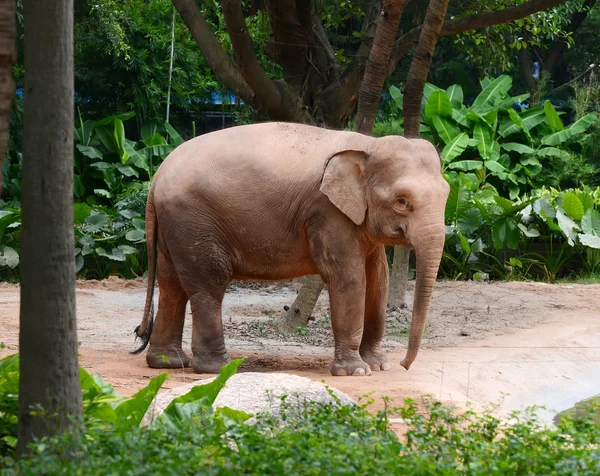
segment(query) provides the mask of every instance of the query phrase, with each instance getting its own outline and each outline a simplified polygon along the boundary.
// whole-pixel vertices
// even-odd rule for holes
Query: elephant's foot
[[[153,368],[168,369],[184,368],[190,366],[190,360],[181,347],[172,346],[168,348],[160,348],[151,344],[146,356],[146,360],[149,367]]]
[[[362,360],[367,363],[370,367],[372,371],[386,371],[390,369],[390,366],[385,355],[380,349],[373,351],[365,351],[361,350],[360,353]]]
[[[194,352],[192,359],[192,366],[195,372],[198,373],[218,374],[223,366],[227,365],[230,361],[228,354],[224,352],[216,354]]]
[[[360,357],[358,358],[335,359],[332,363],[330,369],[332,375],[337,376],[360,376],[371,375],[371,369],[368,363],[364,362]]]

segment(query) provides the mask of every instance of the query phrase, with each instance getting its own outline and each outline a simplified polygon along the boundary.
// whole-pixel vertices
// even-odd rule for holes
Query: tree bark
[[[517,51],[517,55],[519,59],[520,69],[521,75],[526,85],[528,90],[532,93],[536,90],[536,84],[535,80],[532,75],[531,68],[531,61],[529,55],[529,51],[526,47],[522,49]]]
[[[20,358],[19,421],[18,452],[23,455],[32,439],[77,427],[80,423],[82,410],[79,377],[75,303],[75,273],[73,219],[73,124],[74,117],[73,50],[73,0],[27,0],[24,4],[25,30],[25,84],[21,259]]]
[[[287,332],[291,332],[296,328],[300,326],[306,326],[321,293],[325,285],[319,275],[314,276],[307,276],[303,283],[302,287],[299,291],[296,299],[292,305],[287,311],[285,315],[278,320],[278,328],[282,331]]]
[[[387,66],[402,14],[406,4],[406,0],[384,0],[379,21],[376,29],[374,41],[369,56],[359,94],[356,124],[357,132],[370,135],[376,118],[377,111],[380,101],[382,88],[387,77]]]
[[[426,14],[416,50],[412,60],[404,90],[404,101],[403,105],[404,119],[404,136],[409,137],[418,137],[420,130],[420,112],[424,86],[427,79],[433,54],[444,20],[449,0],[431,0]],[[390,287],[388,305],[391,309],[406,308],[406,292],[408,281],[408,266],[410,255],[410,249],[396,247],[394,253],[394,272],[390,280]]]
[[[16,9],[16,0],[0,0],[0,195],[2,192],[2,180],[3,160],[7,150],[9,130],[9,120],[14,90],[14,84],[12,76],[12,67],[16,59],[16,23],[15,19]]]

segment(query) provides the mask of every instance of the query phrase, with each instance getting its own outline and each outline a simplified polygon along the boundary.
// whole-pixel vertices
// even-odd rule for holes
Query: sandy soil
[[[398,365],[404,353],[411,309],[390,314],[384,343],[392,368],[387,372],[377,372],[369,377],[332,377],[327,370],[333,354],[327,295],[322,295],[308,328],[292,335],[280,335],[273,327],[274,320],[283,313],[283,306],[293,301],[297,287],[294,283],[280,283],[264,286],[233,283],[224,302],[225,337],[232,357],[248,356],[245,370],[282,371],[322,380],[356,398],[369,394],[377,399],[374,408],[383,407],[381,396],[386,396],[398,403],[408,397],[419,399],[424,395],[431,395],[445,402],[481,408],[498,401],[506,394],[500,407],[503,412],[533,404],[545,404],[551,409],[541,415],[550,419],[554,412],[568,408],[578,401],[600,393],[600,285],[578,285],[513,282],[509,283],[440,282],[436,288],[423,348],[416,361],[408,372]],[[134,393],[159,371],[148,368],[143,355],[131,355],[127,352],[135,347],[132,331],[140,321],[145,297],[144,280],[126,281],[112,278],[101,282],[93,281],[79,282],[77,287],[78,331],[81,365],[112,383],[120,394],[127,395]],[[0,357],[18,351],[19,287],[0,283],[0,339],[7,347],[0,351]],[[164,387],[170,388],[202,377],[187,369],[172,372]],[[184,350],[190,350],[191,318],[188,307],[184,336]]]

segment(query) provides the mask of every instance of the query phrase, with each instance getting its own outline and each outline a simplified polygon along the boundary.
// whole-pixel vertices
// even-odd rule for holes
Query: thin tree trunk
[[[405,86],[403,109],[404,115],[404,136],[409,137],[418,137],[420,132],[420,119],[421,105],[424,88],[428,75],[435,46],[443,25],[449,0],[431,0],[425,17],[418,44],[413,57]],[[388,307],[393,308],[406,308],[406,292],[408,277],[408,266],[410,254],[410,249],[396,247],[394,254],[394,265],[395,271],[390,280],[390,288],[388,302]]]
[[[360,88],[356,123],[358,132],[367,135],[371,135],[381,97],[381,93],[387,74],[387,66],[404,8],[407,0],[385,0],[383,4],[380,19],[376,29],[374,40],[366,67],[364,76]]]
[[[2,178],[3,162],[7,149],[9,129],[9,121],[10,113],[14,91],[14,83],[12,77],[12,67],[16,58],[16,23],[15,19],[16,7],[16,0],[0,0],[0,195],[2,191]]]
[[[25,30],[25,83],[24,128],[21,261],[20,364],[18,452],[22,454],[33,439],[78,426],[82,414],[78,364],[75,301],[75,274],[73,220],[73,0],[27,0],[24,4]],[[31,408],[36,408],[36,414],[32,415]],[[41,415],[36,406],[43,408]]]
[[[306,326],[321,293],[324,287],[324,283],[319,276],[307,276],[294,302],[283,317],[278,322],[278,328],[285,332],[291,332],[297,327],[302,327]]]

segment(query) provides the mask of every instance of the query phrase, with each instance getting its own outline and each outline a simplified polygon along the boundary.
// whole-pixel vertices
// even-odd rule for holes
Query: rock
[[[271,373],[246,372],[232,375],[213,403],[213,408],[227,407],[253,414],[268,411],[275,416],[279,414],[281,403],[280,396],[287,395],[286,402],[302,404],[306,402],[336,403],[334,399],[330,394],[328,388],[338,398],[341,405],[356,405],[355,401],[341,391],[305,377],[282,373]],[[196,381],[158,394],[145,415],[141,424],[145,427],[160,415],[172,400],[190,391],[193,387],[211,382],[215,377]]]

